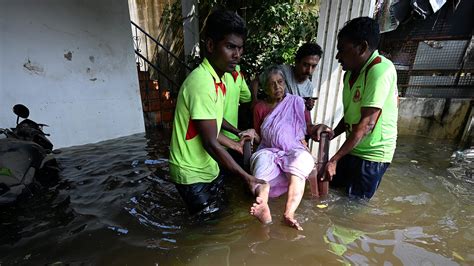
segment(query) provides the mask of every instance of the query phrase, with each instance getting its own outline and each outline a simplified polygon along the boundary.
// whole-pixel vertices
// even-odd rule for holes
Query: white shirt
[[[291,94],[296,95],[303,97],[312,97],[313,95],[314,88],[310,79],[309,78],[304,81],[305,82],[299,83],[295,80],[293,69],[293,66],[285,65],[279,65],[278,67],[282,70],[286,82],[287,92]]]

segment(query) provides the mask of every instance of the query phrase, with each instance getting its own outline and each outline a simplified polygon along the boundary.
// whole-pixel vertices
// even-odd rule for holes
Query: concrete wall
[[[474,108],[472,107],[471,106],[471,110],[467,120],[466,121],[466,125],[460,142],[460,146],[464,148],[473,148],[474,146]]]
[[[148,33],[156,39],[158,39],[160,35],[160,24],[163,11],[167,5],[171,5],[170,1],[156,0],[128,0],[128,3],[130,11],[130,19]],[[153,42],[146,42],[146,38],[140,34],[136,35],[136,32],[132,32],[134,36],[141,37],[136,44],[140,47],[134,47],[138,48],[143,55],[149,55],[151,60],[155,52],[156,46]],[[146,70],[142,65],[142,70]]]
[[[15,117],[11,110],[12,106],[17,103],[22,103],[30,107],[30,119],[51,125],[45,131],[51,134],[51,139],[56,148],[94,142],[145,131],[137,75],[134,58],[127,0],[58,0],[54,1],[16,0],[0,2],[0,127],[15,127]]]
[[[200,52],[199,41],[199,27],[198,4],[198,0],[181,0],[182,14],[184,19],[183,24],[184,50],[184,54],[186,61],[191,57],[199,56]]]
[[[435,139],[459,139],[465,130],[466,122],[471,111],[471,99],[453,99],[449,100],[442,98],[401,98],[400,100],[398,125],[399,135],[413,135],[428,136]]]

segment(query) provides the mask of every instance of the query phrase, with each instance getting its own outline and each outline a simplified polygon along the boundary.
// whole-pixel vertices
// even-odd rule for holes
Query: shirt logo
[[[353,102],[359,102],[361,99],[360,91],[359,88],[357,88],[353,98]]]
[[[350,124],[348,123],[344,123],[345,127],[345,130],[349,135],[352,131],[352,129]]]

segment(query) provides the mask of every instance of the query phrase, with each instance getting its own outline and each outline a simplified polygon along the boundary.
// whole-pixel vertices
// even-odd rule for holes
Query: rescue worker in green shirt
[[[244,131],[240,131],[238,126],[239,116],[239,110],[240,104],[250,103],[252,100],[252,95],[238,64],[233,72],[229,73],[225,73],[223,78],[227,88],[226,93],[224,107],[224,119],[228,124],[226,128],[229,130],[223,129],[221,133],[230,139],[236,142],[240,142],[242,136],[251,136],[252,138],[256,138],[256,142],[259,142],[259,137],[254,129],[248,129]],[[231,149],[230,148],[229,152],[234,159],[241,165],[243,164],[242,159],[242,154]],[[220,144],[227,146],[224,142]],[[218,139],[222,141],[222,138]]]
[[[225,168],[230,172],[244,180],[256,198],[254,203],[249,212],[263,223],[271,223],[271,216],[268,204],[269,185],[244,171],[232,158],[226,150],[219,143],[223,138],[226,142],[233,143],[233,149],[240,150],[242,146],[220,134],[221,128],[233,130],[224,119],[224,101],[226,93],[226,86],[222,79],[225,73],[234,71],[240,60],[247,31],[244,20],[234,12],[223,10],[217,10],[208,16],[204,30],[206,55],[202,63],[194,70],[188,76],[181,87],[178,95],[170,147],[170,176],[187,207],[190,214],[208,214],[219,210],[222,202],[223,182],[222,177],[219,173],[219,165]]]
[[[337,51],[336,58],[346,72],[344,76],[343,96],[344,116],[334,130],[334,137],[346,132],[346,139],[342,146],[329,161],[326,167],[327,175],[331,181],[330,186],[343,188],[348,195],[356,197],[370,199],[374,194],[379,185],[384,174],[392,160],[396,148],[398,107],[397,74],[394,66],[391,61],[379,54],[377,49],[380,38],[379,26],[376,21],[368,17],[361,17],[349,20],[338,34]]]
[[[252,96],[243,74],[240,69],[238,64],[233,72],[225,73],[224,78],[223,78],[227,88],[224,110],[224,119],[234,127],[238,129],[238,117],[239,105],[242,103],[248,103],[252,101]],[[237,141],[241,139],[233,133],[224,129],[223,134],[232,139]]]

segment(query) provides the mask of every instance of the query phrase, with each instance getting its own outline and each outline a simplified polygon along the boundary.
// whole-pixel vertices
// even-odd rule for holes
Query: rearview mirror
[[[25,119],[28,118],[29,114],[29,109],[24,105],[20,104],[16,104],[13,108],[13,112],[18,116]]]

